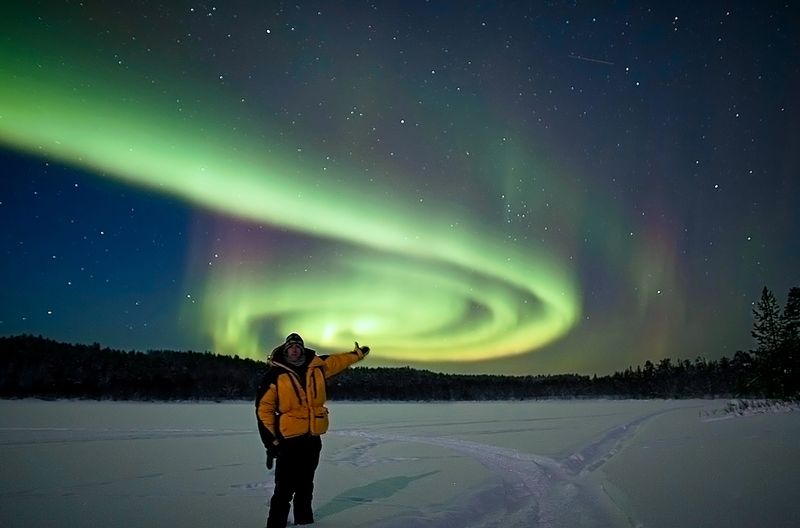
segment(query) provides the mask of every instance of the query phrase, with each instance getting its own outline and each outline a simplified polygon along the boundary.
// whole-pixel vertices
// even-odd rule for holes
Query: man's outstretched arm
[[[353,351],[332,355],[325,357],[321,357],[325,365],[324,369],[325,377],[329,378],[337,374],[350,366],[366,357],[370,350],[369,346],[361,346],[356,342]]]

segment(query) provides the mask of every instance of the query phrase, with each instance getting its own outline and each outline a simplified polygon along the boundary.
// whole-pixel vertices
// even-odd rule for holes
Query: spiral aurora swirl
[[[563,336],[575,322],[580,310],[576,283],[568,268],[537,248],[520,248],[443,200],[421,208],[401,188],[342,186],[349,176],[344,170],[322,172],[295,161],[288,152],[270,152],[256,134],[233,130],[220,115],[195,115],[191,121],[182,120],[158,95],[141,89],[128,99],[117,96],[130,87],[108,79],[86,82],[85,74],[47,73],[55,70],[6,61],[0,85],[0,142],[15,149],[78,166],[115,180],[170,195],[222,214],[303,234],[345,248],[328,253],[325,266],[311,273],[298,274],[289,261],[242,273],[221,266],[205,277],[204,322],[197,321],[197,332],[209,332],[215,352],[263,359],[265,344],[258,341],[267,327],[277,335],[300,330],[309,344],[328,349],[348,349],[355,339],[372,346],[378,358],[403,361],[464,361],[488,359],[529,352]],[[404,174],[396,174],[393,181],[404,182]],[[302,214],[297,214],[296,204],[302,203]]]

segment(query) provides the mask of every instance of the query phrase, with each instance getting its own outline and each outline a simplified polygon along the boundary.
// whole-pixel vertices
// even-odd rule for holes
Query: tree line
[[[765,287],[755,308],[752,335],[757,348],[750,351],[737,351],[732,358],[681,360],[665,358],[604,376],[569,374],[516,376],[445,374],[410,368],[354,367],[328,381],[329,397],[341,400],[503,400],[549,398],[682,398],[743,397],[796,398],[800,392],[800,288],[790,288],[785,307],[781,309],[771,291]],[[95,343],[91,345],[62,343],[39,336],[21,335],[0,338],[0,398],[74,398],[124,400],[250,400],[268,367],[264,362],[208,353],[155,350],[145,352],[113,350]]]

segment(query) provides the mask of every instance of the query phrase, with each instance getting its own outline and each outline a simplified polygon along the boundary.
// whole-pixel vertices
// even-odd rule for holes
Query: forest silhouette
[[[571,374],[530,375],[524,376],[446,374],[410,368],[362,367],[349,369],[328,381],[329,397],[339,400],[453,401],[460,400],[510,400],[552,398],[796,398],[800,392],[800,287],[790,288],[783,310],[771,290],[765,287],[753,311],[752,336],[756,347],[748,351],[736,351],[733,356],[712,360],[701,357],[692,360],[664,358],[602,376]],[[0,338],[0,398],[69,398],[107,400],[173,401],[196,400],[251,400],[261,379],[269,367],[264,362],[210,353],[153,350],[146,352],[112,350],[97,343],[89,345],[58,342],[41,336],[21,335]]]

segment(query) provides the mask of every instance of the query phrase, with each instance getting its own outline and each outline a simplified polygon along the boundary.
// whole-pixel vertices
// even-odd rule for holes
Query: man
[[[274,493],[271,499],[267,528],[282,528],[286,527],[291,502],[293,506],[295,524],[301,525],[314,523],[311,505],[315,470],[318,465],[321,448],[320,436],[328,430],[328,410],[324,405],[326,401],[326,379],[340,372],[365,357],[369,352],[369,347],[360,347],[356,341],[354,351],[327,356],[317,356],[315,351],[304,347],[303,339],[295,332],[286,337],[285,343],[273,349],[268,362],[270,367],[258,390],[256,401],[256,410],[259,432],[267,451],[267,468],[271,468],[272,458],[276,460]]]

